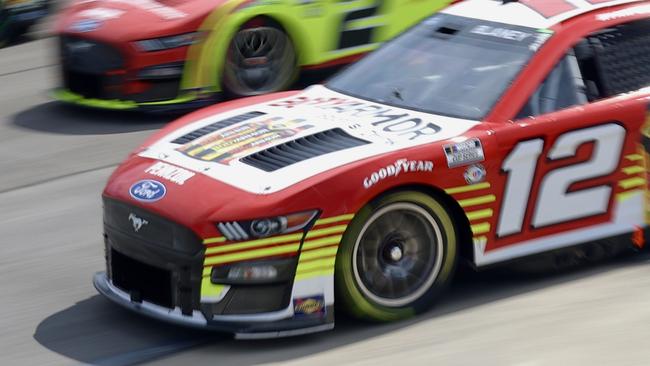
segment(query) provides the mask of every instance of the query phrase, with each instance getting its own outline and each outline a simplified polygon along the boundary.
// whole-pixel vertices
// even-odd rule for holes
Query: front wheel
[[[337,256],[335,277],[337,294],[337,300],[342,302],[347,312],[356,317],[376,321],[388,321],[406,318],[428,309],[451,280],[457,257],[457,234],[450,215],[441,202],[422,192],[409,191],[390,194],[373,201],[358,212],[345,233]]]
[[[259,95],[284,90],[288,88],[297,76],[297,59],[294,47],[287,34],[278,27],[270,25],[257,25],[242,28],[236,33],[228,49],[224,66],[223,81],[223,86],[226,92],[236,97]]]

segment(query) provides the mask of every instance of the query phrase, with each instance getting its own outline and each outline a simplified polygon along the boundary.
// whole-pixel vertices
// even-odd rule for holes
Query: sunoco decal
[[[374,185],[387,178],[396,177],[403,173],[416,172],[433,172],[433,161],[413,161],[406,159],[399,159],[392,164],[382,168],[365,178],[363,182],[364,188],[368,189]]]
[[[448,165],[451,168],[481,162],[484,160],[484,154],[480,140],[475,138],[476,139],[470,139],[461,143],[445,145],[443,148],[447,159]]]
[[[153,180],[141,180],[131,186],[129,190],[131,197],[139,201],[146,202],[153,202],[157,201],[161,199],[165,196],[166,192],[166,187],[161,183],[157,181]]]
[[[221,163],[227,165],[232,161],[245,156],[274,144],[279,140],[287,139],[313,127],[303,119],[296,119],[288,120],[282,117],[273,117],[257,122],[252,122],[234,126],[230,128],[224,129],[187,144],[176,150],[190,157],[201,160]]]
[[[318,295],[320,296],[315,296],[306,298],[294,299],[293,303],[294,305],[294,315],[298,316],[303,315],[310,316],[317,315],[321,316],[325,314],[325,301],[323,295]]]
[[[162,162],[158,162],[145,170],[146,173],[159,177],[182,186],[186,181],[195,176],[195,173],[185,169],[181,168]]]

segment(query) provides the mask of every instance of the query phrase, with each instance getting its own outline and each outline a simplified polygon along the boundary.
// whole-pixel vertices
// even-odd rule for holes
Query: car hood
[[[373,157],[461,136],[479,122],[429,114],[371,102],[338,93],[321,86],[314,86],[301,93],[286,98],[236,109],[207,117],[185,125],[148,146],[138,153],[139,157],[155,159],[184,168],[251,193],[260,194],[271,194],[333,169]]]
[[[81,0],[66,9],[59,18],[56,30],[60,33],[80,33],[110,40],[126,41],[151,38],[168,35],[179,34],[196,30],[204,19],[217,7],[227,0]]]

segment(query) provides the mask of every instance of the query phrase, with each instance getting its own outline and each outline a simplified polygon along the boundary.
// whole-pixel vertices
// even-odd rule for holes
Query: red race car
[[[109,109],[176,110],[211,103],[224,97],[250,96],[286,90],[294,80],[299,69],[314,69],[351,62],[449,4],[453,0],[417,0],[274,1],[240,0],[78,0],[61,14],[57,27],[60,43],[62,85],[53,95],[60,100],[84,106]]]
[[[461,258],[477,268],[540,254],[550,259],[567,257],[595,259],[602,254],[643,247],[646,239],[650,117],[650,1],[519,1],[468,0],[426,20],[340,74],[323,86],[230,102],[191,114],[165,128],[132,154],[112,175],[103,194],[107,272],[97,274],[93,282],[100,292],[117,303],[147,315],[182,324],[230,331],[242,338],[286,336],[329,329],[334,326],[334,306],[357,317],[380,321],[401,319],[424,311],[440,297]]]

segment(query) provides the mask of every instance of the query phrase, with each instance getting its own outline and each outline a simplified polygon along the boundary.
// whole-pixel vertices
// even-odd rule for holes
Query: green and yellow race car
[[[143,109],[164,110],[198,107],[223,98],[257,95],[285,89],[291,85],[301,69],[313,69],[349,63],[428,16],[453,2],[449,0],[78,0],[62,12],[55,28],[60,40],[62,86],[53,93],[58,100],[86,106],[111,109]]]

